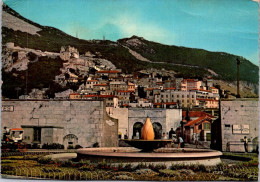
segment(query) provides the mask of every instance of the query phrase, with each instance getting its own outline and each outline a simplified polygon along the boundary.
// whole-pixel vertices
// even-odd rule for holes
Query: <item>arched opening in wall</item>
[[[162,135],[162,125],[160,123],[156,122],[152,124],[153,126],[154,131],[155,135],[155,139],[161,139]]]
[[[143,126],[143,123],[139,122],[136,122],[133,126],[133,134],[132,138],[135,139],[140,139],[141,135],[141,131]],[[139,133],[139,137],[138,135]]]
[[[67,134],[69,135],[64,136],[63,141],[65,150],[66,149],[70,149],[75,148],[78,143],[78,137],[76,135],[72,134]]]

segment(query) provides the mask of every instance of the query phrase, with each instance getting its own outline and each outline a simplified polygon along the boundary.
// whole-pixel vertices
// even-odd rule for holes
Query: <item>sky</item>
[[[205,49],[204,50],[226,52],[244,57],[259,66],[259,59],[258,40],[259,28],[258,19],[259,7],[258,0],[40,0],[4,0],[5,3],[23,16],[42,25],[51,26],[55,27],[73,36],[77,34],[80,39],[103,39],[103,36],[109,40],[115,41],[122,38],[130,37],[136,35],[152,41],[158,42],[163,44]]]

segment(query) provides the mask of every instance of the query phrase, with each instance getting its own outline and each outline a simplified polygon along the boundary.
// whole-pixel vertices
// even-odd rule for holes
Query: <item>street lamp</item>
[[[182,119],[180,122],[181,126],[181,137],[184,138],[184,128],[183,127],[185,122],[184,121],[186,120]]]

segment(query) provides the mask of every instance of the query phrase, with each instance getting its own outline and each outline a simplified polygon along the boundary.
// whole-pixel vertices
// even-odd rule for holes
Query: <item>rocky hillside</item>
[[[154,63],[165,63],[177,66],[181,65],[187,68],[198,68],[203,69],[211,73],[215,78],[220,79],[231,81],[236,80],[236,59],[239,59],[241,61],[240,72],[240,76],[241,80],[256,83],[258,83],[258,76],[259,68],[253,64],[249,61],[242,57],[222,52],[210,52],[205,50],[199,49],[190,48],[174,46],[165,45],[158,43],[146,40],[142,37],[132,36],[134,37],[117,40],[123,46],[127,47],[133,52],[140,55],[148,61]]]
[[[62,66],[63,61],[56,57],[59,53],[62,46],[71,46],[76,48],[82,56],[87,52],[94,55],[98,58],[110,61],[118,68],[127,73],[131,73],[149,68],[172,70],[179,76],[186,78],[202,78],[206,76],[211,76],[218,80],[227,81],[234,81],[236,76],[236,57],[242,61],[241,67],[240,78],[248,84],[253,84],[252,90],[258,82],[258,67],[247,60],[238,56],[225,53],[215,52],[211,52],[199,49],[194,49],[182,47],[164,45],[146,40],[140,37],[134,36],[130,38],[122,39],[115,42],[107,40],[84,40],[73,37],[55,28],[40,25],[25,18],[4,4],[3,9],[2,43],[4,45],[9,42],[13,42],[15,46],[19,46],[23,50],[18,53],[3,52],[4,57],[3,62],[5,69],[2,77],[4,82],[3,87],[3,94],[13,95],[16,94],[15,88],[18,87],[25,89],[24,81],[25,71],[32,72],[31,79],[27,83],[34,83],[26,89],[32,89],[37,84],[36,88],[47,87],[54,91],[63,89],[57,88],[53,81],[54,77],[60,74],[60,69]],[[38,59],[35,63],[35,54]],[[54,54],[54,58],[49,56]],[[14,62],[15,65],[9,64]]]

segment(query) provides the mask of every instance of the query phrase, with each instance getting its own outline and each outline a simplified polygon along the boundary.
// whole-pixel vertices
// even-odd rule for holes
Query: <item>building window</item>
[[[229,130],[231,126],[230,124],[225,124],[224,127],[225,127],[224,130]]]
[[[194,98],[194,95],[192,95],[192,98]]]
[[[210,130],[210,123],[203,123],[203,129],[206,130]]]
[[[182,98],[184,98],[184,95],[182,95]]]
[[[177,95],[177,98],[179,98],[179,95]]]

